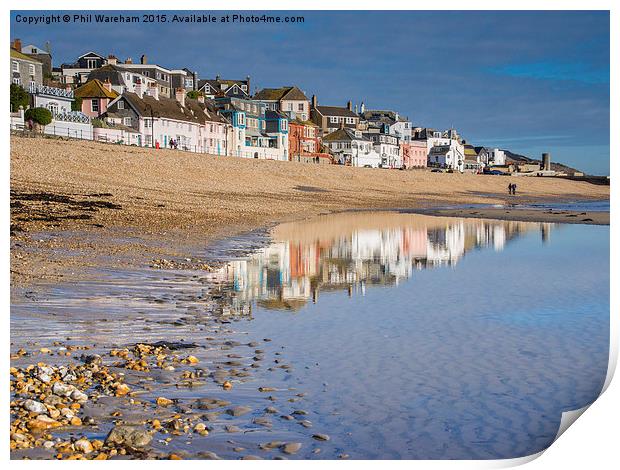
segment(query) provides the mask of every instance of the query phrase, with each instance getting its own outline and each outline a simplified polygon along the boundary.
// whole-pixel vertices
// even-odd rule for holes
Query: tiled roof
[[[228,123],[228,121],[217,113],[211,103],[208,102],[202,103],[195,99],[185,98],[185,108],[175,99],[160,96],[157,100],[151,96],[146,95],[141,99],[137,94],[128,92],[121,95],[126,98],[141,116],[146,117],[150,117],[152,112],[153,117],[159,117],[195,123],[205,123],[205,121],[224,123]]]
[[[360,140],[369,141],[369,139],[363,136],[357,137],[354,131],[348,128],[341,128],[323,137],[322,141],[345,141]]]
[[[308,101],[308,99],[302,91],[298,87],[294,86],[288,86],[290,87],[270,88],[264,88],[254,95],[253,99],[258,100],[279,101],[283,99],[292,100],[301,100]]]
[[[30,61],[38,64],[42,62],[32,57],[22,53],[12,48],[10,48],[10,57],[18,59]]]
[[[90,72],[88,76],[88,81],[96,79],[102,81],[109,80],[112,85],[119,86],[124,85],[124,81],[122,79],[122,71],[114,65],[109,64],[101,67]]]
[[[334,116],[353,117],[357,118],[358,116],[357,114],[345,107],[323,106],[317,106],[316,109],[324,116]]]
[[[74,90],[74,96],[80,98],[102,98],[115,99],[118,95],[117,91],[111,90],[107,90],[104,85],[101,81],[97,79],[93,79],[88,81],[88,82]]]

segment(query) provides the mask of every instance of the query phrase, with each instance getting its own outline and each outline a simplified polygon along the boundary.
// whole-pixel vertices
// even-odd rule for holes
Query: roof
[[[289,122],[292,125],[297,125],[309,127],[319,127],[317,124],[312,121],[308,120],[301,120],[301,119],[297,117]]]
[[[109,64],[101,67],[90,72],[88,76],[88,81],[98,79],[96,80],[102,81],[109,80],[112,85],[119,86],[124,85],[124,82],[122,78],[122,71],[118,67],[114,65]]]
[[[302,91],[298,87],[294,86],[286,86],[288,87],[272,88],[264,88],[254,95],[253,99],[257,100],[278,101],[285,99],[288,100],[299,100],[308,101],[308,99]]]
[[[150,117],[152,112],[153,117],[170,119],[201,124],[207,121],[227,123],[226,119],[216,113],[214,108],[209,102],[202,103],[195,99],[185,98],[185,108],[175,99],[160,96],[158,100],[149,95],[145,95],[142,99],[135,93],[126,92],[122,95],[136,111],[141,116],[146,117]]]
[[[323,106],[317,106],[316,109],[319,113],[325,116],[336,116],[351,117],[358,118],[357,114],[345,107]]]
[[[107,90],[104,85],[101,81],[97,79],[93,79],[88,81],[88,82],[74,90],[74,96],[80,98],[102,98],[115,99],[118,95],[117,91],[111,90]]]
[[[33,44],[30,44],[22,48],[22,51],[31,51],[29,52],[25,52],[23,53],[30,54],[39,54],[44,55],[42,54],[50,55],[50,53],[43,48],[41,48]],[[36,50],[36,52],[32,52],[32,50]]]
[[[10,54],[11,58],[22,59],[20,60],[25,60],[39,64],[42,62],[32,57],[22,53],[12,48],[10,48]]]
[[[368,137],[360,136],[361,137],[356,136],[355,132],[349,128],[341,128],[323,137],[322,139],[324,142],[337,141],[347,141],[360,140],[369,141]]]

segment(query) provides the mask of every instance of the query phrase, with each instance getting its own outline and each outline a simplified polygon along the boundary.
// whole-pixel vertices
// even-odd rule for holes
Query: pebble
[[[329,441],[330,439],[330,438],[327,434],[315,433],[317,434],[313,434],[312,437],[317,440],[325,441]]]
[[[237,417],[237,416],[241,416],[248,413],[253,410],[252,409],[252,408],[245,406],[235,406],[237,407],[230,408],[225,412],[228,414]]]
[[[160,406],[165,407],[170,405],[173,404],[173,400],[168,399],[164,397],[158,397],[156,400],[157,405]]]
[[[87,454],[91,453],[94,449],[92,445],[89,440],[88,440],[84,438],[80,439],[74,443],[74,447],[76,451],[81,452],[85,454]]]
[[[106,438],[105,442],[107,445],[114,444],[130,448],[142,448],[146,446],[151,442],[152,438],[151,434],[141,429],[133,427],[120,425],[122,426],[117,426],[110,431]]]
[[[38,414],[45,414],[49,413],[47,408],[44,404],[34,400],[30,399],[26,400],[25,400],[22,406],[28,411]]]
[[[303,444],[296,442],[291,442],[285,444],[281,447],[283,452],[287,454],[294,454],[298,452],[301,448]]]

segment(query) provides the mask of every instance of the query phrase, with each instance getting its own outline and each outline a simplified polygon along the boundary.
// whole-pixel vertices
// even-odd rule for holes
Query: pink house
[[[108,104],[113,100],[118,97],[118,93],[112,89],[112,85],[109,81],[103,82],[97,79],[89,81],[83,85],[74,90],[74,95],[76,99],[81,99],[81,111],[85,114],[92,118],[96,118],[106,112]]]
[[[425,168],[427,165],[427,152],[426,141],[419,141],[413,140],[408,143],[401,143],[401,153],[403,157],[403,164],[407,169],[414,168]]]

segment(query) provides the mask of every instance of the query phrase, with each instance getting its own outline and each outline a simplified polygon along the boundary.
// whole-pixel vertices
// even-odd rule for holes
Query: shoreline
[[[440,174],[422,170],[400,171],[196,155],[178,151],[124,147],[85,141],[61,141],[11,136],[11,286],[66,280],[80,276],[80,267],[106,265],[144,265],[145,259],[184,258],[184,253],[202,251],[212,242],[281,223],[336,212],[366,210],[412,211],[433,215],[573,223],[608,223],[609,216],[582,214],[549,214],[536,211],[487,209],[483,210],[445,209],[457,205],[556,202],[582,200],[609,200],[610,187],[566,180],[535,179],[519,180],[519,196],[509,198],[505,193],[506,178],[482,175]]]

